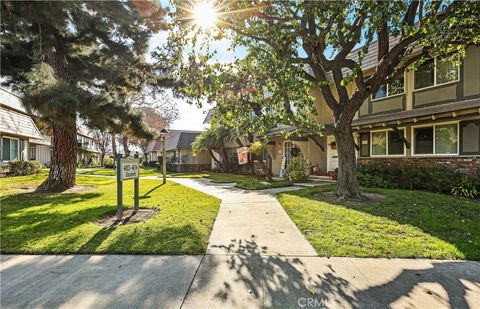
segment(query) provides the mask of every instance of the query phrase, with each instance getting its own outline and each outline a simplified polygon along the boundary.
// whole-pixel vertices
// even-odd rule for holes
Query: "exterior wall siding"
[[[50,146],[42,145],[36,145],[36,160],[43,164],[44,165],[49,165],[51,162],[51,150]]]

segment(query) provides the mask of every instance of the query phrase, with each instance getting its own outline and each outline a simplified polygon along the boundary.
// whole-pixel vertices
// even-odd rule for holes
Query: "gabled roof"
[[[46,135],[42,135],[42,138],[30,138],[29,141],[30,143],[35,144],[39,144],[44,145],[51,146],[51,137]]]
[[[17,136],[42,139],[43,138],[39,130],[23,105],[20,97],[4,89],[0,88],[0,132]]]
[[[203,124],[205,124],[209,123],[211,119],[212,119],[215,113],[214,108],[211,108],[208,112],[203,122]]]
[[[373,68],[378,64],[378,41],[373,41],[369,46],[367,52],[363,57],[361,64],[361,68],[363,72]],[[362,46],[352,50],[351,55],[346,58],[359,61],[358,52],[364,47]],[[389,39],[389,43],[390,49],[396,44],[400,41],[400,36],[395,37],[391,36]],[[351,70],[347,68],[343,68],[341,72],[345,75],[351,73]],[[332,72],[327,72],[326,74],[327,80],[333,80]],[[311,67],[309,65],[307,71],[309,75],[315,76]]]
[[[181,148],[191,148],[191,146],[197,136],[202,132],[200,131],[175,130],[171,130],[173,131],[170,131],[169,135],[166,140],[166,149],[167,151],[176,149]]]
[[[16,111],[19,112],[27,114],[27,111],[23,105],[21,98],[13,93],[2,88],[0,88],[0,105],[2,105],[8,108]]]
[[[162,151],[162,141],[159,139],[158,139],[150,142],[147,147],[146,150],[147,154],[149,152],[158,152]]]

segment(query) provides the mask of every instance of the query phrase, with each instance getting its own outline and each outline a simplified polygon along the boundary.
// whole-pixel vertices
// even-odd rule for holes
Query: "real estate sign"
[[[248,147],[240,147],[242,148],[237,148],[237,150],[238,160],[240,165],[249,163],[248,162]]]
[[[136,179],[140,178],[139,177],[139,159],[137,158],[128,157],[126,158],[121,158],[120,161],[120,168],[121,180]]]
[[[116,162],[117,186],[117,220],[122,220],[123,214],[123,184],[122,186],[123,180],[134,179],[134,213],[138,212],[139,206],[139,159],[137,154],[135,157],[130,157],[122,158],[121,154],[117,154]]]

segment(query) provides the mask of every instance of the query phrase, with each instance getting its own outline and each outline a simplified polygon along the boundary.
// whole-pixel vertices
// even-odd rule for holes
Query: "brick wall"
[[[366,157],[364,158],[358,158],[358,164],[372,163],[374,162],[381,163],[379,162],[386,163],[395,164],[406,163],[413,164],[420,167],[428,167],[436,165],[441,165],[450,166],[455,168],[461,172],[465,174],[473,177],[480,178],[480,157],[413,157],[391,158],[378,158]]]

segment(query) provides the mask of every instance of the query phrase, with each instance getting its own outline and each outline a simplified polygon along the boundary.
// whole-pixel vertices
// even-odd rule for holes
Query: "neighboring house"
[[[50,165],[52,156],[51,139],[49,136],[42,134],[43,138],[39,139],[30,139],[29,156],[28,160],[36,160],[42,163],[43,165],[48,166]]]
[[[195,156],[192,153],[192,145],[195,139],[200,133],[200,131],[172,130],[169,134],[165,141],[167,164],[168,169],[175,172],[195,172],[207,170],[210,170],[211,166],[210,157],[206,151],[202,151]]]
[[[47,167],[51,162],[52,154],[51,139],[48,135],[42,134],[33,120],[34,115],[28,113],[23,105],[20,97],[4,89],[0,89],[0,127],[1,145],[0,162],[5,162],[21,160],[37,160]],[[82,162],[86,164],[92,163],[98,159],[99,152],[96,147],[91,136],[83,126],[79,126],[77,137],[78,147],[77,162]]]
[[[366,162],[408,162],[423,166],[430,166],[436,164],[445,164],[477,176],[480,166],[480,46],[471,46],[467,49],[466,56],[459,67],[441,59],[434,59],[424,64],[415,71],[405,72],[403,79],[390,85],[384,85],[375,91],[371,98],[364,102],[352,124],[358,148],[357,156],[360,164]],[[303,157],[313,166],[317,166],[322,174],[335,170],[338,166],[337,150],[334,136],[318,136],[282,138],[279,132],[294,129],[290,127],[280,127],[272,131],[272,136],[277,136],[272,145],[267,146],[272,159],[272,169],[274,174],[278,174],[284,160],[287,165],[293,153]],[[318,112],[315,120],[322,124],[333,124],[333,118],[318,88],[311,90]],[[376,64],[376,44],[372,44],[367,55],[363,60],[362,68],[367,78]],[[354,92],[355,86],[351,83],[349,91]]]
[[[37,149],[38,141],[43,140],[43,137],[31,116],[24,107],[20,98],[16,95],[4,89],[0,89],[0,163],[22,160],[31,160],[31,157],[38,158]],[[41,163],[49,162],[51,154],[45,153],[45,161]]]
[[[77,143],[78,147],[77,150],[77,163],[81,162],[85,165],[95,165],[99,163],[100,159],[100,151],[98,150],[93,138],[86,128],[81,125],[77,125]]]
[[[159,139],[151,141],[148,145],[146,149],[147,158],[147,162],[148,162],[150,166],[161,160],[162,152],[163,148],[162,147],[163,144],[160,138]]]
[[[194,157],[192,153],[192,145],[195,139],[200,133],[199,131],[175,130],[171,130],[165,141],[167,166],[167,170],[175,172],[195,172],[209,170],[211,169],[211,160],[209,155],[206,151],[202,151]],[[163,145],[160,139],[151,142],[147,148],[147,156],[150,164],[157,162],[161,162],[162,158]]]

